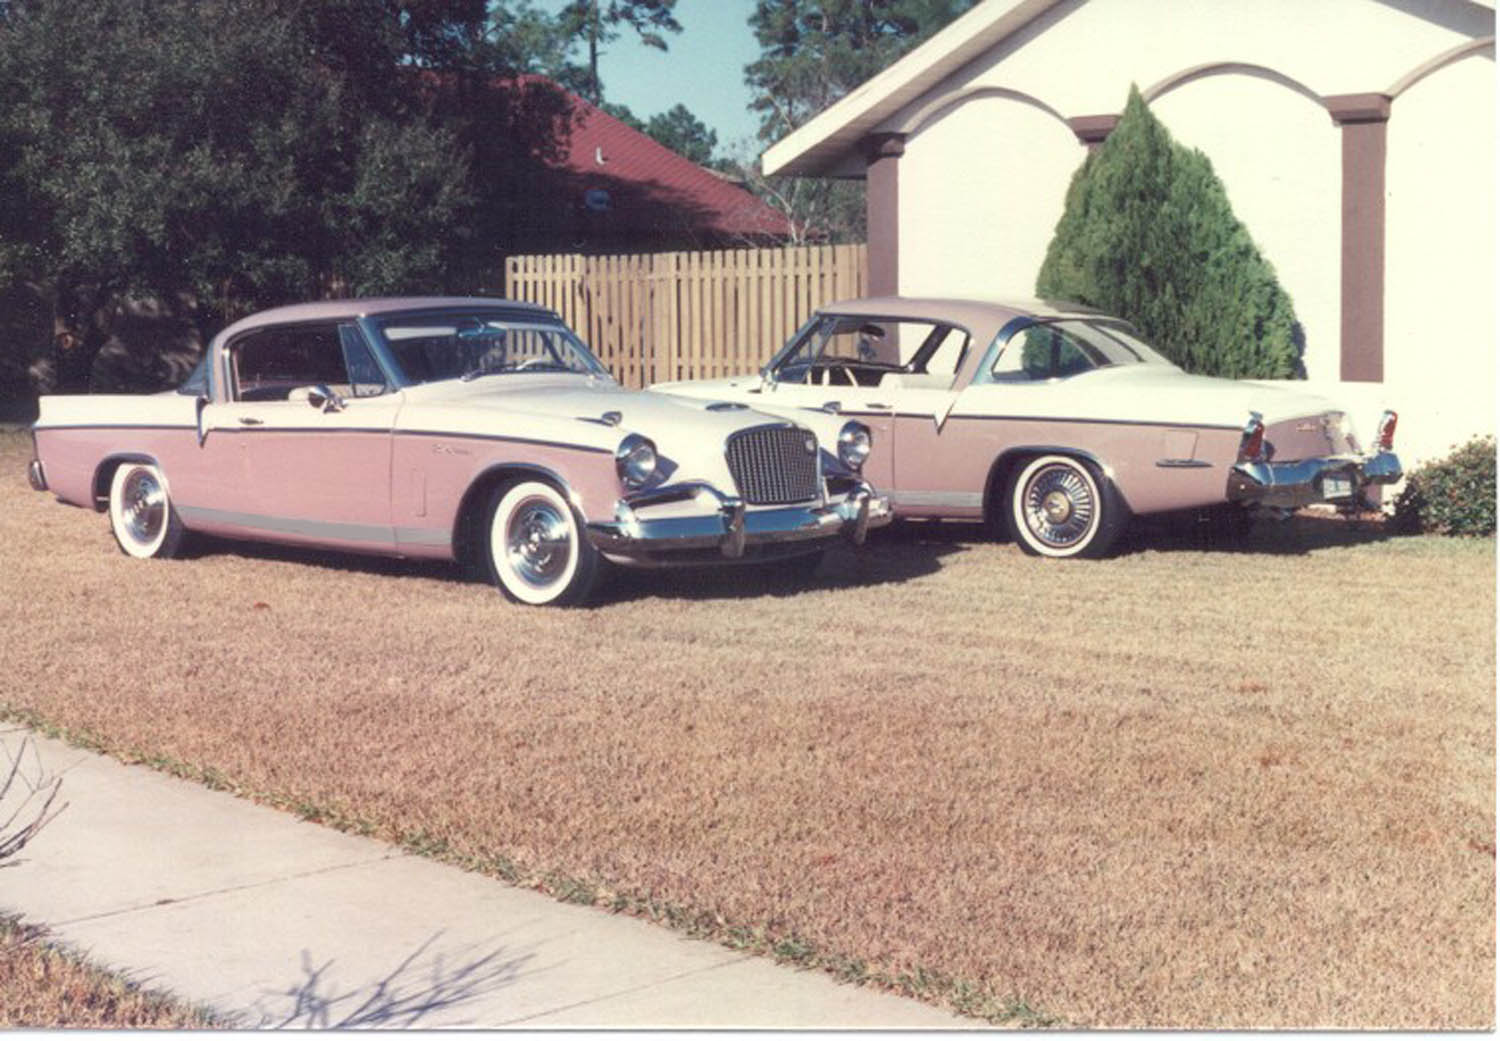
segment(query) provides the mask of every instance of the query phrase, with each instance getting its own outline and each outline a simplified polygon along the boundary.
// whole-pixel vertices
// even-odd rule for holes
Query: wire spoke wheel
[[[1050,546],[1064,548],[1074,545],[1088,533],[1096,517],[1097,503],[1092,489],[1075,468],[1057,463],[1042,469],[1031,478],[1024,491],[1024,505],[1028,527],[1036,537]]]
[[[1109,508],[1103,495],[1101,482],[1089,464],[1069,456],[1049,455],[1031,460],[1018,474],[1011,486],[1011,524],[1014,537],[1023,550],[1031,554],[1056,557],[1099,554],[1106,550],[1118,528],[1117,519],[1107,516]]]

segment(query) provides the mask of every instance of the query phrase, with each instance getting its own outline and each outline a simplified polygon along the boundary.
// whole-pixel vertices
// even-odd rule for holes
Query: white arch
[[[1142,92],[1143,99],[1149,103],[1174,90],[1195,80],[1218,75],[1244,75],[1266,80],[1282,86],[1304,97],[1321,108],[1324,104],[1322,96],[1301,82],[1283,73],[1265,66],[1242,62],[1227,61],[1202,64],[1185,69],[1168,76]]]
[[[1493,35],[1462,43],[1439,54],[1414,68],[1394,82],[1384,93],[1393,100],[1420,81],[1447,66],[1474,55],[1486,55],[1493,61],[1495,53],[1495,39]]]
[[[897,132],[908,135],[914,134],[956,107],[980,98],[993,97],[1016,101],[1033,107],[1047,114],[1065,127],[1069,127],[1067,119],[1049,105],[1032,95],[1010,88],[994,86],[972,86],[942,95],[925,105],[899,126]]]

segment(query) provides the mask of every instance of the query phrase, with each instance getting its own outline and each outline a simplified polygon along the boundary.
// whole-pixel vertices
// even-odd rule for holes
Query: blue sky
[[[669,50],[665,53],[642,45],[629,29],[600,56],[600,72],[606,100],[627,106],[644,120],[681,102],[718,135],[718,150],[722,155],[756,134],[759,118],[748,109],[752,94],[744,82],[744,66],[756,59],[760,52],[748,22],[755,0],[678,0],[674,13],[684,31],[667,37]],[[561,7],[563,0],[543,0],[537,6],[552,12]],[[748,150],[757,155],[762,146],[753,143]]]

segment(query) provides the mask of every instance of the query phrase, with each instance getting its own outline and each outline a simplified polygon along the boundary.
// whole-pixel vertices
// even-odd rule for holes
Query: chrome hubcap
[[[507,526],[506,538],[507,556],[512,572],[533,588],[545,588],[558,580],[568,567],[571,550],[571,538],[566,518],[547,500],[538,498],[524,500],[512,514]]]
[[[122,520],[127,532],[134,541],[146,546],[154,541],[161,531],[164,523],[166,498],[164,490],[154,476],[147,470],[135,470],[127,478],[122,489]]]
[[[1096,513],[1096,505],[1089,484],[1077,470],[1069,466],[1059,464],[1045,467],[1032,476],[1023,494],[1023,510],[1029,530],[1037,539],[1054,548],[1064,548],[1077,543],[1088,534]]]

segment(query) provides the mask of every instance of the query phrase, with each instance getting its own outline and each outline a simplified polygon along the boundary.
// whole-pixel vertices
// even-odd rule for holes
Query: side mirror
[[[288,395],[288,401],[306,401],[310,406],[326,413],[342,411],[347,405],[346,400],[335,392],[325,384],[316,384],[293,389]]]

